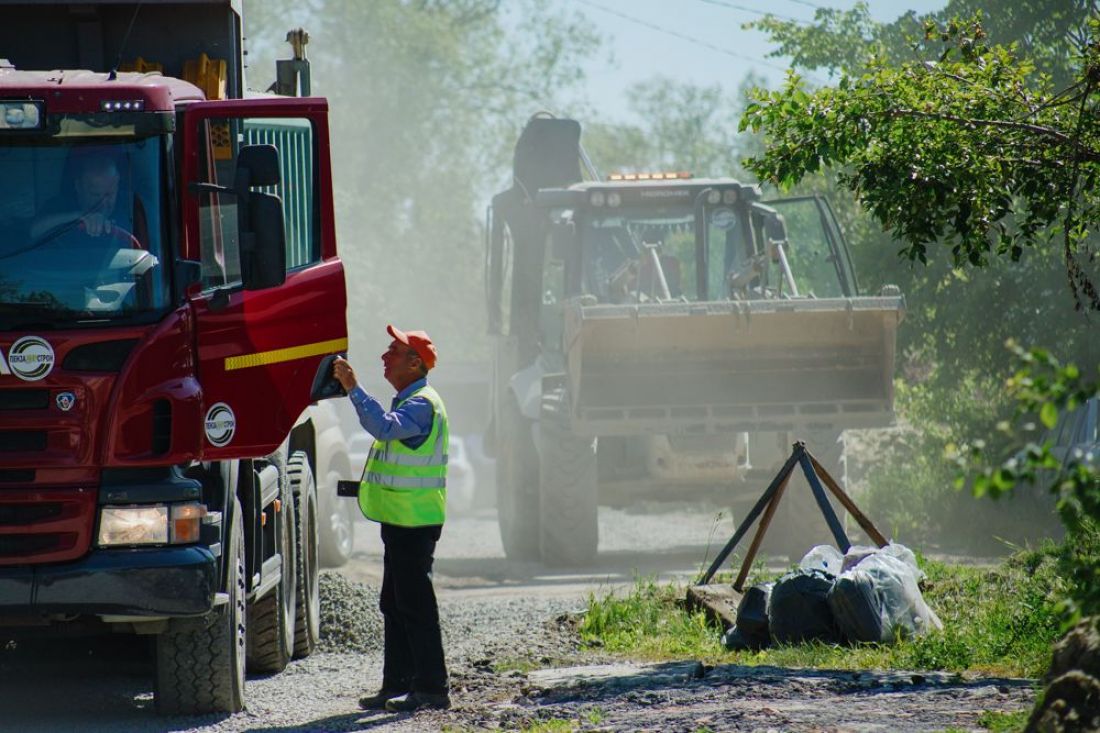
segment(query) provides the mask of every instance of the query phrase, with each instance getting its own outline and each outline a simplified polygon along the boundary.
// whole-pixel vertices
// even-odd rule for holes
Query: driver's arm
[[[85,233],[92,237],[110,234],[114,227],[113,222],[103,214],[95,212],[82,215],[81,211],[73,210],[43,215],[37,218],[30,226],[29,234],[32,239],[37,239],[57,227],[82,222]]]

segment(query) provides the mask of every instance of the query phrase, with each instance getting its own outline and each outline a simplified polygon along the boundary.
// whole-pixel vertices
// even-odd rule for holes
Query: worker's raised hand
[[[350,392],[357,384],[357,382],[354,371],[349,363],[341,357],[337,357],[333,363],[333,373],[336,379],[339,381],[346,391]]]

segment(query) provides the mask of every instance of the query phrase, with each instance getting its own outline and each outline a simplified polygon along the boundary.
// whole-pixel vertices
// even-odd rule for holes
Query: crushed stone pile
[[[383,644],[383,621],[378,606],[379,589],[351,580],[336,572],[321,572],[320,577],[320,648],[329,652],[358,652],[381,651]]]

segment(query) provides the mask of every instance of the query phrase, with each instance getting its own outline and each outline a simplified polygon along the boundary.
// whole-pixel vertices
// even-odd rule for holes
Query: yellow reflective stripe
[[[343,338],[260,352],[230,357],[225,358],[225,370],[228,371],[278,363],[341,351],[346,351],[348,346],[348,338]]]

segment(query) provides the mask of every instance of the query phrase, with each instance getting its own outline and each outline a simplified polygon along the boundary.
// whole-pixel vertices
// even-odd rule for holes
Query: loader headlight
[[[599,207],[604,205],[605,201],[605,193],[598,191],[594,191],[590,196],[590,204],[594,207]]]
[[[184,544],[198,541],[201,521],[206,512],[206,507],[196,502],[187,503],[119,506],[106,506],[101,508],[97,544],[104,546],[166,544]]]

